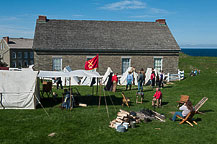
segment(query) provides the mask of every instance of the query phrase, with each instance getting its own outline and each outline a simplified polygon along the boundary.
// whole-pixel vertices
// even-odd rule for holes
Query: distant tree
[[[0,58],[0,67],[7,67],[8,66],[7,63],[3,62],[2,63],[2,58]]]

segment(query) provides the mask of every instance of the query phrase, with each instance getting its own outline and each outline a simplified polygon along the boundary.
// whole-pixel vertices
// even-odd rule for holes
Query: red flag
[[[97,68],[98,68],[98,53],[95,57],[90,60],[86,61],[85,64],[85,70],[91,70]]]

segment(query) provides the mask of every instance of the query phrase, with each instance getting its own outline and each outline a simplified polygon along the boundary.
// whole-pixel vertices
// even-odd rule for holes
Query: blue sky
[[[83,20],[103,20],[126,21],[154,21],[160,18],[165,18],[170,29],[179,45],[208,45],[212,44],[217,47],[217,1],[215,0],[15,0],[5,1],[1,0],[0,17],[0,37],[8,36],[11,37],[16,37],[33,38],[36,20],[39,15],[46,15],[50,19],[60,19]]]

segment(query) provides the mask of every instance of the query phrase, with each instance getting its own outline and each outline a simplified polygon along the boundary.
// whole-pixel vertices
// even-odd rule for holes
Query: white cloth
[[[182,110],[182,114],[184,117],[187,116],[190,111],[187,107],[188,106],[183,105],[178,109],[181,110]]]
[[[38,96],[37,85],[37,71],[0,71],[0,93],[2,93],[2,105],[0,105],[0,109],[1,109],[4,107],[7,109],[35,109],[36,105],[35,101],[36,103],[35,96],[39,97]]]

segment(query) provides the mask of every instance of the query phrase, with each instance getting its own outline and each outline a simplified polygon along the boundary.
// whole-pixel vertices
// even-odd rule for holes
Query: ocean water
[[[213,57],[217,57],[217,48],[181,48],[181,52],[182,52],[188,55],[193,56],[202,56]]]

